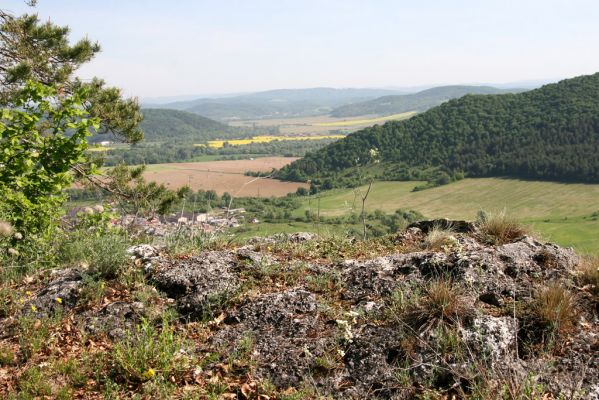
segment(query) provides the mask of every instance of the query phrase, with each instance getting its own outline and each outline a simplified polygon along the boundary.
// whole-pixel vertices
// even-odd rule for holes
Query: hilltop
[[[405,121],[393,121],[356,132],[285,167],[278,173],[280,178],[304,181],[310,179],[320,182],[328,181],[328,185],[359,185],[358,172],[389,180],[401,180],[433,177],[440,184],[465,176],[473,177],[500,176],[561,181],[599,182],[599,158],[595,157],[599,149],[599,73],[566,80],[523,93],[496,95],[467,95],[459,99],[454,99]]]
[[[444,102],[452,99],[461,97],[467,94],[493,94],[512,93],[522,91],[522,89],[500,89],[488,86],[446,86],[436,87],[411,94],[395,95],[384,96],[368,101],[350,104],[335,108],[330,114],[334,117],[348,117],[373,114],[378,115],[389,115],[412,111],[425,111]]]
[[[599,309],[597,265],[581,259],[571,250],[538,241],[504,219],[473,222],[439,220],[418,222],[385,238],[367,241],[300,233],[253,239],[237,245],[205,236],[199,241],[183,229],[164,239],[168,246],[134,245],[125,252],[128,242],[117,232],[97,236],[81,231],[79,239],[65,243],[61,255],[65,266],[23,276],[18,285],[1,287],[7,297],[0,314],[0,395],[19,393],[24,397],[71,398],[119,398],[159,394],[163,398],[312,399],[387,399],[442,398],[484,399],[549,398],[599,399]]]

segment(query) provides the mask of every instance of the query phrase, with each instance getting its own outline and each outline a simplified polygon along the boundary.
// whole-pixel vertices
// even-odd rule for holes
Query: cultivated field
[[[286,135],[312,135],[323,134],[334,131],[352,132],[375,124],[379,124],[391,120],[397,120],[406,119],[416,114],[415,112],[405,112],[407,113],[398,114],[382,117],[368,115],[351,118],[336,118],[328,116],[324,116],[293,118],[236,121],[230,122],[230,125],[237,126],[251,127],[272,126],[278,126],[281,134]]]
[[[248,145],[254,143],[267,143],[275,141],[294,141],[315,140],[338,139],[344,138],[346,135],[320,135],[298,136],[297,135],[291,136],[274,136],[264,135],[262,136],[257,136],[247,139],[216,140],[208,141],[207,143],[208,147],[215,148],[223,148],[225,143],[227,143],[232,146]],[[196,144],[196,146],[204,146],[204,144]]]
[[[430,218],[474,219],[479,210],[495,212],[505,209],[511,215],[529,225],[546,239],[553,240],[563,245],[572,246],[583,252],[599,253],[599,213],[592,215],[599,210],[599,185],[569,184],[503,179],[486,178],[482,179],[468,179],[436,188],[417,192],[410,191],[418,182],[375,182],[365,207],[369,210],[380,209],[389,213],[399,208],[416,210]],[[354,191],[350,189],[329,191],[323,194],[320,201],[321,215],[335,216],[351,212],[352,207],[359,212],[360,200],[354,201]],[[297,215],[303,215],[304,211],[310,208],[315,212],[317,201],[306,199],[301,210],[297,210]]]
[[[247,171],[256,171],[267,172],[275,168],[280,168],[294,161],[297,158],[277,157],[265,157],[252,160],[237,160],[158,164],[148,165],[145,175],[146,179],[167,185],[170,189],[176,189],[188,184],[193,189],[214,190],[220,194],[227,192],[235,196],[259,196],[263,197],[274,196],[282,196],[291,192],[295,192],[300,187],[308,187],[308,185],[294,182],[285,182],[273,179],[257,178],[243,175]]]

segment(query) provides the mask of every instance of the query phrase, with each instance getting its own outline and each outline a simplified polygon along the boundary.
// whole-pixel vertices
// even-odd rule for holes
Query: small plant
[[[477,222],[477,224],[482,240],[490,244],[503,244],[513,242],[514,240],[527,234],[528,230],[520,224],[513,218],[507,215],[505,211],[499,213],[493,214],[480,213]]]
[[[26,314],[20,317],[17,322],[17,332],[21,353],[25,360],[28,360],[52,345],[52,331],[60,321],[62,316],[59,313],[50,318],[43,318],[39,319],[30,314]]]
[[[449,247],[455,244],[456,240],[453,235],[453,231],[451,227],[447,228],[444,228],[438,225],[434,225],[429,231],[426,236],[424,240],[423,247],[428,250],[440,250],[445,247]]]
[[[25,370],[18,380],[19,399],[49,398],[54,394],[52,386],[47,378],[47,374],[38,366],[34,366]]]
[[[325,272],[314,275],[310,275],[306,277],[307,287],[312,291],[319,293],[325,293],[329,292],[336,293],[342,288],[340,274],[336,272]]]
[[[128,244],[128,239],[119,232],[113,231],[109,231],[99,235],[91,234],[86,231],[76,231],[67,237],[63,244],[60,252],[61,256],[61,261],[65,264],[77,264],[89,266],[90,273],[107,279],[117,277],[128,261],[126,251]]]
[[[10,348],[9,347],[4,345],[0,345],[0,367],[7,366],[15,365],[17,360],[16,361],[16,356],[14,351]]]
[[[100,305],[105,293],[105,281],[101,279],[100,280],[96,280],[89,276],[85,275],[83,279],[83,286],[80,293],[79,303],[83,305],[88,308],[92,308],[97,305]]]
[[[251,364],[251,356],[254,348],[255,342],[254,337],[250,334],[246,334],[239,340],[235,349],[231,354],[229,358],[229,364],[232,366],[242,366]]]
[[[185,364],[186,358],[183,353],[184,342],[177,334],[167,319],[162,320],[162,325],[159,329],[144,318],[133,333],[128,333],[125,338],[116,344],[113,351],[114,361],[118,372],[128,381],[141,382],[153,379],[158,375],[166,379],[181,371]]]

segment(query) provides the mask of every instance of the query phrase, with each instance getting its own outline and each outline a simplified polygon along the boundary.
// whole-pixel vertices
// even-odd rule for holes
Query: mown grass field
[[[410,191],[420,182],[375,182],[366,204],[366,209],[371,211],[377,209],[387,212],[392,212],[399,208],[412,209],[420,212],[429,218],[474,219],[479,211],[499,212],[505,209],[508,213],[528,225],[544,239],[554,241],[565,246],[572,246],[582,252],[599,254],[599,218],[592,215],[599,210],[599,185],[569,184],[489,178],[468,179],[443,186],[418,192]],[[361,202],[352,189],[338,189],[321,194],[320,209],[321,215],[334,216],[346,214],[354,210],[359,213]],[[296,215],[303,215],[306,209],[317,210],[317,198],[305,198],[301,208],[296,211]]]
[[[315,123],[314,126],[329,127],[340,127],[362,125],[369,125],[388,121],[393,120],[400,120],[407,119],[418,113],[414,111],[409,112],[395,114],[387,116],[370,118],[360,118],[342,119],[337,121],[320,123]]]

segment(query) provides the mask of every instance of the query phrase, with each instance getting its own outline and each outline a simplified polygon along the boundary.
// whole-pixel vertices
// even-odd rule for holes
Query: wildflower
[[[37,309],[35,305],[31,305],[31,310],[32,312],[36,312],[37,310]]]
[[[32,292],[31,291],[27,291],[24,293],[28,296],[31,296],[32,294]]]
[[[20,240],[24,238],[23,237],[22,233],[18,232],[17,231],[14,235],[14,237],[16,240]]]
[[[63,301],[62,298],[58,297],[55,299],[57,303],[62,304]]]
[[[147,379],[152,379],[155,375],[156,374],[154,369],[150,368],[148,370],[143,373],[143,377]]]
[[[17,257],[19,256],[19,251],[13,248],[9,248],[8,251],[7,251],[10,256]]]

